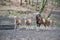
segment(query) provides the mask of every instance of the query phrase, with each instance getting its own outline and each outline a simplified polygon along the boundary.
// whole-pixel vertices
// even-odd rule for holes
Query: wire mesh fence
[[[15,27],[20,28],[29,28],[27,29],[31,28],[32,29],[37,27],[36,20],[36,15],[38,14],[34,13],[31,13],[27,14],[22,14],[18,15],[17,13],[16,17],[17,15],[17,19],[18,17],[20,21],[21,19],[21,25],[17,25],[15,20],[17,20],[13,17],[15,16],[9,18],[9,16],[7,17],[1,17],[0,15],[0,29],[3,28],[11,28],[9,27],[13,28],[17,28]],[[42,24],[40,28],[47,28],[43,25]],[[28,24],[25,22],[28,20],[30,20],[30,23]],[[55,23],[53,27],[56,27]],[[50,28],[52,26],[47,27]]]
[[[0,29],[11,29],[15,28],[15,19],[13,18],[6,17],[0,16]]]

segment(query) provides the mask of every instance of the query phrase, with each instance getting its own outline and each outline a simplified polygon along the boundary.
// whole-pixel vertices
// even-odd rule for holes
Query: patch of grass
[[[12,15],[15,15],[20,14],[18,15],[22,14],[26,14],[25,13],[24,11],[12,11],[8,10],[7,12]]]

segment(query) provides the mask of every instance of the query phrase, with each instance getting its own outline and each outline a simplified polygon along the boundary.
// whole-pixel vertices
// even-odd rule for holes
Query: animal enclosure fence
[[[4,17],[0,16],[0,29],[14,29],[16,24],[15,23],[15,19],[13,18]]]

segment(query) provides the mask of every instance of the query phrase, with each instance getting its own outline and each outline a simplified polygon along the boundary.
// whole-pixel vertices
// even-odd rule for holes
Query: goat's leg
[[[40,27],[41,24],[37,24],[37,27]]]
[[[46,24],[43,25],[46,27]]]

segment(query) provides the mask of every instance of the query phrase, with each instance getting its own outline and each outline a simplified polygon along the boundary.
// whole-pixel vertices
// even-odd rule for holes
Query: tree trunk
[[[29,4],[30,4],[30,0],[29,0]]]
[[[20,0],[20,5],[22,5],[22,0]]]
[[[27,0],[25,0],[27,6],[27,3],[28,5]]]
[[[32,7],[33,5],[33,1],[35,0],[32,0]]]
[[[37,0],[36,7],[36,11],[38,11],[38,0]]]
[[[43,12],[44,9],[47,2],[47,0],[46,1],[44,0],[43,1],[42,7],[40,13]]]

